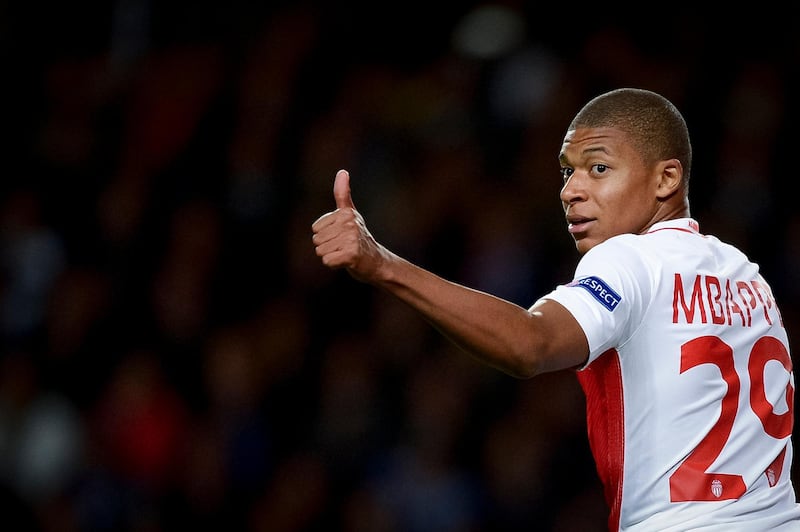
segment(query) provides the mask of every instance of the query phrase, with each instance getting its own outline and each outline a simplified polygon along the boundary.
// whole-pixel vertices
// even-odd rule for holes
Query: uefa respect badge
[[[621,296],[608,285],[608,284],[598,277],[594,276],[589,276],[574,280],[565,286],[577,286],[585,289],[599,302],[608,310],[613,312],[621,300]]]

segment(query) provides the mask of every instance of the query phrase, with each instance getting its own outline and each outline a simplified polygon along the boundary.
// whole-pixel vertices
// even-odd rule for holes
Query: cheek
[[[611,191],[605,196],[603,203],[603,210],[607,216],[606,221],[606,228],[610,234],[616,234],[629,231],[631,225],[637,221],[643,208],[646,204],[644,198],[640,190],[622,189]]]
[[[609,198],[613,203],[613,209],[611,209],[614,219],[613,224],[616,232],[625,232],[638,231],[643,220],[651,216],[653,196],[649,194],[649,191],[643,187],[628,187],[627,189],[618,191],[614,199]]]
[[[636,208],[637,204],[641,201],[639,191],[633,191],[628,188],[618,187],[614,187],[604,190],[602,196],[597,197],[598,202],[606,213],[611,214],[616,219],[628,217]]]
[[[621,212],[631,212],[644,207],[652,197],[652,191],[647,188],[644,183],[638,183],[634,184],[628,183],[619,183],[621,185],[607,189],[605,196],[607,201],[614,204],[617,209]]]

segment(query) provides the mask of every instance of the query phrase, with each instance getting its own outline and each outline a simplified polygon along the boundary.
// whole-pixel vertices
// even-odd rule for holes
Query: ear
[[[656,169],[657,170],[656,197],[662,201],[675,194],[676,191],[682,190],[684,185],[683,176],[683,168],[681,162],[677,159],[671,159],[658,162]]]

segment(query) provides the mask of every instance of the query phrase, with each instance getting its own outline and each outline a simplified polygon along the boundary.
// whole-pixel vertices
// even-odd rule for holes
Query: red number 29
[[[703,336],[688,342],[681,347],[681,373],[701,364],[714,364],[720,369],[722,379],[727,383],[727,391],[721,401],[721,413],[716,423],[685,460],[670,477],[671,502],[706,501],[736,499],[744,494],[746,488],[741,475],[709,472],[710,466],[722,451],[730,435],[737,412],[741,384],[734,365],[734,350],[719,338],[714,336]],[[778,415],[766,396],[763,377],[766,364],[771,360],[779,361],[787,371],[791,371],[791,361],[786,346],[774,337],[761,337],[753,346],[748,361],[748,370],[751,384],[749,393],[750,407],[761,422],[766,434],[777,439],[785,438],[791,434],[793,425],[793,407],[794,389],[791,382],[787,383],[785,394],[788,411]],[[770,468],[779,477],[785,453],[781,453]],[[771,477],[770,484],[775,482]]]

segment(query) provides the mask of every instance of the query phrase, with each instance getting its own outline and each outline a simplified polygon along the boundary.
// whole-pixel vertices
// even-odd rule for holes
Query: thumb
[[[345,170],[339,170],[336,175],[334,183],[333,192],[337,208],[355,208],[351,195],[349,181],[349,173]]]

